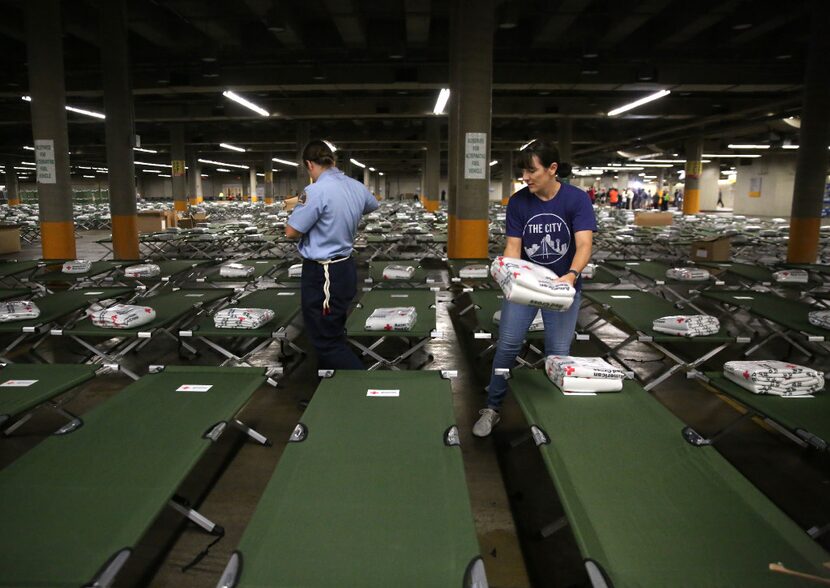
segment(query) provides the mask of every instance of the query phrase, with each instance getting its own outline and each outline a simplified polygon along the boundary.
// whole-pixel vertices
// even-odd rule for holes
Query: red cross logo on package
[[[567,366],[565,370],[566,375],[568,376],[572,375],[575,371],[575,368],[572,366]]]
[[[680,317],[676,319],[676,320],[678,324],[683,324],[681,323],[685,322],[685,319],[681,317]]]
[[[384,330],[391,331],[392,329],[392,325],[388,324],[387,323],[384,327]]]
[[[750,374],[748,370],[746,371],[744,371],[742,375],[743,375],[744,378],[748,380],[750,378]]]

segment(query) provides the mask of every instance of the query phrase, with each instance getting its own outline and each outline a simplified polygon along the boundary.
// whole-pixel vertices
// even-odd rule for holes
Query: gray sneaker
[[[486,437],[490,435],[494,426],[497,425],[500,420],[499,413],[493,409],[489,408],[486,408],[479,411],[480,417],[473,427],[472,434],[478,437]]]

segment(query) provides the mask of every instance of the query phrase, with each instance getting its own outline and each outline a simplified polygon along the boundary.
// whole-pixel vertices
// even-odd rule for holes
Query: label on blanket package
[[[183,385],[176,389],[177,392],[205,392],[209,391],[212,387],[212,385],[201,385],[189,384],[187,385]]]
[[[407,298],[410,296],[407,294],[392,294],[391,293],[390,298]]]
[[[628,266],[636,266],[641,264],[638,262],[626,262],[625,265]]]
[[[628,295],[612,295],[611,298],[616,299],[629,299],[632,297]]]
[[[750,296],[733,296],[733,299],[738,300],[754,300],[754,297]]]
[[[86,296],[100,295],[105,293],[102,291],[87,291],[83,293]]]
[[[295,292],[279,292],[278,291],[277,296],[294,296],[295,294]]]
[[[0,384],[0,387],[28,387],[38,382],[38,380],[8,380]]]
[[[372,389],[368,389],[367,393],[367,397],[400,397],[400,390],[390,390]]]
[[[200,293],[198,294],[186,294],[185,297],[202,297],[205,295]]]

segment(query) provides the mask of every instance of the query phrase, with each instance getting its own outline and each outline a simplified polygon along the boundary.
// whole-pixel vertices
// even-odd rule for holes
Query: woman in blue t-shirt
[[[506,236],[505,257],[520,258],[547,267],[576,289],[577,293],[570,310],[562,312],[543,310],[546,355],[569,355],[580,306],[581,272],[590,260],[593,234],[597,229],[593,208],[589,197],[583,190],[557,180],[569,176],[571,165],[560,161],[558,150],[554,143],[537,139],[519,153],[519,161],[523,171],[523,179],[527,186],[513,195],[509,201],[506,214]],[[497,348],[493,362],[493,370],[513,367],[529,328],[539,308],[512,303],[505,300],[502,305]],[[488,388],[488,401],[473,429],[473,435],[487,437],[500,419],[499,412],[507,391],[507,382],[504,377],[495,375],[494,370]]]

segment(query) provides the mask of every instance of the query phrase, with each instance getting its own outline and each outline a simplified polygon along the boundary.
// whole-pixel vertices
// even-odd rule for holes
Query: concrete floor
[[[452,383],[454,408],[461,435],[465,471],[479,542],[490,583],[494,588],[589,586],[582,569],[581,559],[567,527],[543,540],[539,529],[562,516],[562,508],[536,448],[528,443],[513,447],[511,442],[527,428],[517,404],[509,397],[497,433],[485,440],[472,438],[470,430],[484,401],[483,387],[488,373],[487,362],[473,359],[478,349],[465,330],[463,321],[449,305],[438,304],[437,321],[445,337],[429,344],[426,350],[435,358],[427,369],[455,369],[460,373]],[[289,435],[302,413],[297,401],[310,398],[316,385],[315,361],[311,356],[280,382],[279,388],[261,386],[242,413],[240,418],[273,440],[272,448],[248,443],[238,431],[227,432],[179,491],[199,507],[199,511],[225,527],[225,535],[203,560],[184,574],[181,569],[213,540],[169,511],[163,514],[145,537],[129,568],[123,571],[119,585],[189,588],[214,586],[246,526],[286,444]],[[830,456],[801,448],[768,427],[747,420],[717,446],[719,451],[802,527],[830,524]],[[708,434],[737,417],[735,408],[699,384],[678,375],[657,388],[653,395],[682,420]],[[40,441],[61,423],[44,412],[0,444],[0,468],[5,466]],[[130,382],[125,376],[101,376],[81,388],[66,408],[81,414],[109,398]],[[144,350],[137,364],[157,363],[182,364],[174,345],[154,342]],[[661,366],[661,356],[640,343],[631,347],[625,355],[649,374]],[[100,232],[81,234],[79,256],[99,257],[104,251],[93,242]],[[597,331],[606,344],[623,339],[623,333],[611,325]],[[602,351],[593,343],[578,342],[573,348],[574,354],[599,355]],[[72,349],[55,349],[48,342],[41,353],[72,361]],[[209,366],[218,363],[216,356],[206,350],[190,362]],[[770,348],[766,357],[783,357],[789,350],[782,346]],[[39,249],[29,248],[14,258],[39,257]],[[267,361],[275,352],[265,349],[257,359]],[[829,369],[826,357],[812,366]],[[713,368],[733,357],[721,355]],[[590,311],[583,311],[582,321],[590,319]],[[297,342],[307,347],[302,335]]]

